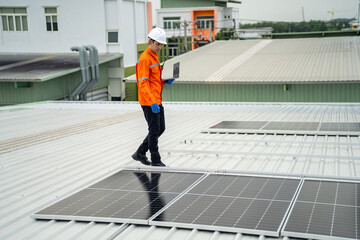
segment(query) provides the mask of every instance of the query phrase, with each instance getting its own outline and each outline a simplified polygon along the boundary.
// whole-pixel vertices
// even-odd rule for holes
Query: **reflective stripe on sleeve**
[[[151,68],[155,67],[159,65],[159,63],[155,63],[157,64],[150,65],[149,69],[150,68]]]
[[[138,79],[138,81],[145,80],[149,80],[149,78],[145,77]]]

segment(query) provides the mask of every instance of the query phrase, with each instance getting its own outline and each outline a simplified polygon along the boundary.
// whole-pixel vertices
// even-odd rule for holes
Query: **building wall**
[[[124,66],[134,65],[137,59],[136,45],[147,41],[148,26],[147,23],[147,5],[147,0],[89,0],[83,1],[61,0],[38,0],[34,1],[22,0],[13,0],[9,1],[0,1],[0,7],[26,7],[27,11],[28,31],[16,32],[18,31],[3,31],[1,22],[0,27],[0,48],[2,52],[21,53],[64,53],[70,52],[71,46],[93,45],[97,47],[100,53],[107,52],[124,53]],[[45,7],[57,7],[58,25],[58,31],[46,31]],[[108,44],[107,41],[107,30],[118,31],[119,42]]]
[[[163,28],[164,28],[164,23],[163,18],[166,17],[180,17],[180,22],[184,22],[185,20],[189,22],[191,21],[191,10],[184,8],[179,8],[175,9],[157,9],[156,12],[157,17],[155,18],[157,19],[156,26]],[[167,37],[182,36],[184,36],[184,28],[182,24],[179,29],[164,29],[166,33]],[[191,34],[191,29],[187,27],[187,35],[190,36]]]
[[[176,82],[170,86],[165,85],[163,92],[163,101],[192,101],[215,102],[360,102],[360,83],[319,84],[296,84],[286,85],[287,91],[284,91],[284,84],[207,84],[203,83],[199,84],[189,84],[177,83]]]
[[[70,94],[81,81],[81,74],[80,70],[74,73],[46,81],[42,82],[35,82],[23,84],[19,84],[12,82],[0,82],[0,105],[15,104],[43,101],[50,100],[62,99],[68,97]],[[99,80],[95,86],[91,89],[97,89],[106,87],[109,85],[108,68],[107,63],[99,65],[100,75]],[[25,87],[16,87],[20,85]]]
[[[192,10],[191,13],[191,17],[193,22],[192,27],[192,35],[197,35],[201,34],[203,38],[208,39],[209,39],[210,35],[209,37],[210,32],[208,28],[202,29],[198,29],[196,26],[196,17],[201,16],[210,16],[214,17],[214,24],[212,33],[212,37],[216,35],[218,26],[218,9],[209,9],[207,10]]]
[[[196,29],[196,24],[193,16],[201,15],[201,12],[206,12],[213,11],[212,15],[216,14],[215,27],[215,32],[222,28],[233,28],[233,19],[239,19],[239,12],[237,8],[212,7],[201,7],[185,8],[181,8],[160,9],[156,10],[157,18],[156,26],[164,28],[164,20],[163,22],[164,17],[180,17],[180,21],[183,22],[186,20],[189,24],[192,20],[193,22],[187,26],[187,37],[195,34],[191,31]],[[166,33],[167,37],[173,37],[184,36],[184,28],[182,23],[180,29],[164,29]],[[202,31],[207,31],[208,36],[208,29]]]

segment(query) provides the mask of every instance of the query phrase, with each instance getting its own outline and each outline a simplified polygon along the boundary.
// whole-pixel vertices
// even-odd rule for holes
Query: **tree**
[[[232,38],[233,38],[234,34],[233,30],[232,28],[226,29],[228,28],[224,28],[220,30],[215,37],[216,40],[228,40]]]
[[[349,23],[351,19],[336,19],[331,22],[320,21],[316,20],[311,20],[308,22],[303,22],[305,21],[299,22],[260,22],[253,24],[245,24],[240,27],[244,29],[250,28],[273,27],[273,33],[299,32],[325,31],[335,31],[340,30],[346,28],[350,28],[350,23]]]

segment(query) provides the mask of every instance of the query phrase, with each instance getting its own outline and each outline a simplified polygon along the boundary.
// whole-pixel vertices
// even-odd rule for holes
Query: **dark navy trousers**
[[[140,155],[141,154],[145,155],[148,150],[150,150],[151,156],[151,161],[154,163],[160,162],[161,158],[158,149],[158,139],[162,134],[165,130],[165,124],[164,109],[162,105],[158,105],[160,106],[160,112],[158,113],[153,113],[151,107],[149,106],[142,106],[143,112],[148,125],[148,134],[140,146],[137,151]]]

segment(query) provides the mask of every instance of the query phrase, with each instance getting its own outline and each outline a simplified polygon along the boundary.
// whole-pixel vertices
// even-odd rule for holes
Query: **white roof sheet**
[[[146,134],[147,128],[140,106],[136,103],[126,102],[47,102],[0,108],[0,239],[158,239],[251,239],[264,237],[206,231],[149,226],[129,225],[68,221],[38,221],[31,218],[31,214],[64,196],[80,189],[126,166],[142,167],[139,163],[130,158]],[[360,122],[360,104],[258,103],[164,103],[167,128],[159,143],[163,161],[172,168],[210,169],[243,171],[257,173],[314,175],[335,178],[348,178],[360,180],[360,137],[344,134],[336,135],[288,134],[261,134],[257,133],[219,134],[202,133],[200,132],[222,121],[281,121],[322,122]]]
[[[180,62],[180,76],[177,82],[255,83],[294,83],[347,82],[360,82],[360,37],[334,37],[332,38],[312,38],[298,39],[256,40],[217,41],[195,50],[166,61],[163,74],[165,78],[172,76],[172,64],[178,61]],[[126,78],[130,81],[135,81],[135,75]]]

